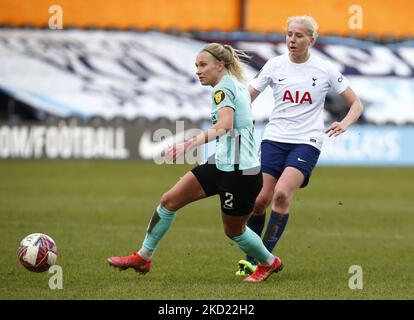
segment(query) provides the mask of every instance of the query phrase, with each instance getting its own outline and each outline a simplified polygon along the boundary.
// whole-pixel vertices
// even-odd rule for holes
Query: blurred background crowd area
[[[414,37],[414,28],[412,23],[414,4],[411,0],[322,0],[318,1],[308,0],[287,1],[269,0],[129,0],[112,1],[92,0],[85,1],[79,0],[23,0],[19,1],[7,0],[0,0],[0,24],[16,27],[28,26],[37,27],[47,27],[49,18],[49,8],[54,5],[62,6],[64,13],[64,22],[65,28],[106,28],[123,29],[136,28],[142,30],[157,29],[165,31],[171,30],[188,31],[222,31],[226,32],[241,31],[249,32],[284,33],[286,18],[292,15],[310,14],[320,23],[320,34],[329,35],[372,37],[382,40],[409,38]],[[348,23],[351,15],[357,12],[358,8],[362,9],[363,19],[363,28],[351,30]]]
[[[100,145],[119,144],[130,151],[118,153],[141,159],[151,158],[145,152],[142,142],[158,128],[165,127],[176,133],[178,128],[175,121],[184,120],[187,127],[205,128],[210,122],[210,89],[200,86],[195,75],[194,59],[206,42],[227,43],[248,53],[252,58],[246,66],[246,83],[254,77],[268,59],[286,52],[285,37],[286,19],[293,15],[311,15],[318,21],[320,35],[311,53],[328,60],[351,81],[352,86],[363,102],[365,109],[356,127],[341,139],[328,141],[320,163],[376,165],[414,165],[414,153],[411,143],[414,133],[414,26],[412,22],[414,2],[407,0],[324,0],[318,1],[304,0],[290,1],[252,0],[125,0],[118,1],[43,0],[0,0],[0,159],[48,157],[48,148],[53,144],[54,158],[81,157],[85,153],[96,159],[106,152],[79,152],[88,148],[81,141],[100,141]],[[272,93],[269,87],[252,105],[259,133],[264,128],[273,105]],[[348,112],[345,103],[331,91],[326,98],[324,117],[326,124],[342,118]],[[109,130],[106,134],[97,131],[101,126]],[[37,132],[35,126],[44,126],[45,130]]]

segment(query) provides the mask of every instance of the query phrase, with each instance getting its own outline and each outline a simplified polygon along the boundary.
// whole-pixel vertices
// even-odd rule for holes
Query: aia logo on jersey
[[[293,103],[300,104],[307,103],[312,104],[312,99],[310,93],[307,91],[302,94],[301,93],[300,91],[295,91],[294,95],[290,90],[286,90],[283,95],[283,99],[282,100],[283,102],[287,101]]]

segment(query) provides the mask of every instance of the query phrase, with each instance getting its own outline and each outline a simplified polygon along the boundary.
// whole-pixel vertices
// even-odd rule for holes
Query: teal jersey
[[[254,138],[254,119],[251,108],[251,100],[250,95],[245,86],[229,75],[225,75],[216,86],[213,87],[212,96],[212,106],[211,117],[213,124],[217,123],[219,119],[218,111],[224,107],[230,107],[234,109],[233,131],[229,132],[222,136],[216,139],[216,150],[215,159],[217,168],[222,171],[233,171],[237,169],[244,170],[258,167],[260,164],[258,157],[257,147]]]

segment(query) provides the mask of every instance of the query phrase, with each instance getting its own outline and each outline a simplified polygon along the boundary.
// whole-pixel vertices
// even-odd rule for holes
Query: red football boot
[[[260,282],[266,280],[271,274],[275,272],[276,273],[282,270],[283,269],[283,265],[279,257],[275,256],[275,260],[272,265],[268,266],[265,266],[259,263],[256,269],[250,276],[247,277],[242,281],[247,282]]]
[[[144,274],[150,271],[151,264],[151,260],[144,260],[137,252],[133,252],[130,256],[120,257],[111,257],[107,259],[108,263],[112,266],[121,270],[125,270],[129,268],[133,268],[137,272],[143,273]]]

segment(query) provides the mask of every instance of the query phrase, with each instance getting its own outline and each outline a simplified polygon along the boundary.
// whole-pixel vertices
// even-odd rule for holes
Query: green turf
[[[309,186],[297,193],[287,229],[277,248],[277,253],[284,261],[285,269],[261,284],[246,284],[234,275],[238,261],[244,254],[223,234],[217,196],[190,205],[180,211],[174,224],[156,251],[151,272],[143,277],[131,270],[120,272],[107,266],[106,258],[112,255],[126,255],[140,247],[149,220],[160,197],[181,176],[188,170],[188,166],[156,165],[138,162],[94,162],[13,161],[0,163],[0,284],[0,299],[413,299],[414,265],[414,168],[316,168]],[[51,290],[48,285],[51,275],[47,272],[38,275],[25,270],[19,263],[16,256],[17,245],[24,236],[35,231],[49,234],[57,243],[59,252],[58,263],[63,268],[63,289]],[[348,280],[353,275],[347,272],[351,265],[360,265],[363,269],[363,290],[350,290]]]

